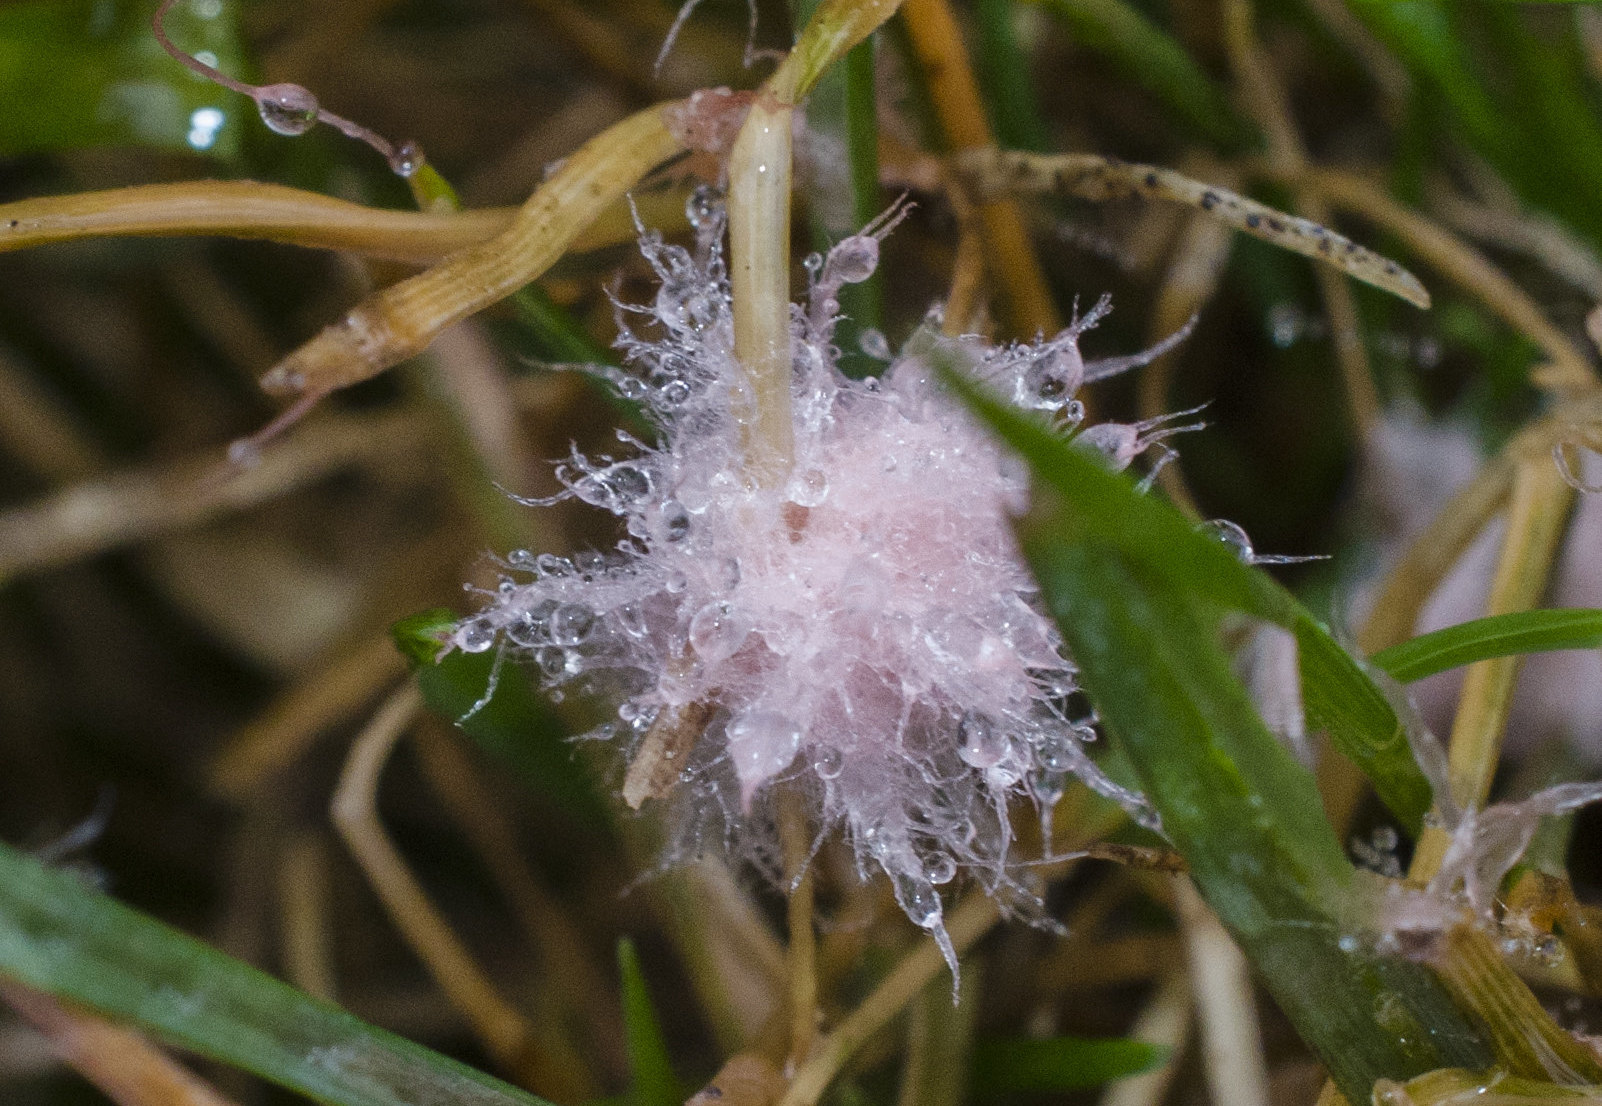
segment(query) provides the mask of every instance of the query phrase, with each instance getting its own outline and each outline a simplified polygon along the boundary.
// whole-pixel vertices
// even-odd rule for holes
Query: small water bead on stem
[[[309,131],[317,123],[320,107],[317,98],[307,89],[297,84],[283,83],[259,87],[251,93],[262,121],[269,129],[280,135],[299,136]]]

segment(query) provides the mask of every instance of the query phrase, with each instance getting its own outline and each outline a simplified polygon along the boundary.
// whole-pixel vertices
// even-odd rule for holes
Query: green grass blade
[[[328,1106],[546,1106],[543,1101],[473,1069],[365,1023],[334,1006],[315,1000],[259,971],[88,888],[73,875],[49,869],[24,854],[0,844],[0,975],[129,1023],[170,1044],[247,1071]]]
[[[1125,0],[1033,0],[1064,22],[1080,44],[1112,59],[1133,80],[1143,86],[1195,130],[1216,145],[1230,150],[1250,142],[1253,132],[1233,110],[1223,90],[1172,37]]]
[[[1164,575],[1175,588],[1223,608],[1244,612],[1294,632],[1298,642],[1304,704],[1310,729],[1327,731],[1335,748],[1354,762],[1371,781],[1377,793],[1410,832],[1417,833],[1432,799],[1429,785],[1413,758],[1399,719],[1380,690],[1318,620],[1264,571],[1243,563],[1230,547],[1203,532],[1168,504],[1153,496],[1136,494],[1131,479],[1109,471],[1104,464],[1029,417],[982,394],[954,372],[946,377],[1002,436],[1030,462],[1037,478],[1074,505],[1072,538],[1100,542]]]
[[[685,1096],[673,1070],[658,1016],[648,993],[636,950],[632,942],[626,938],[619,941],[617,953],[622,986],[625,1045],[632,1081],[629,1106],[682,1106]]]
[[[1602,648],[1602,610],[1578,608],[1524,611],[1481,618],[1419,636],[1374,655],[1373,662],[1399,681],[1412,682],[1442,671],[1483,660],[1536,652]]]
[[[1194,881],[1349,1101],[1365,1101],[1377,1078],[1406,1078],[1443,1066],[1481,1066],[1490,1057],[1434,976],[1417,963],[1377,957],[1364,941],[1343,941],[1343,921],[1356,876],[1324,818],[1314,779],[1266,729],[1216,641],[1216,620],[1166,578],[1118,550],[1078,536],[1077,507],[1046,490],[1019,528],[1021,543],[1108,733],[1133,764],[1143,793],[1162,815],[1164,833],[1188,863]]]
[[[1044,152],[1050,149],[1049,134],[1035,93],[1028,60],[1019,44],[1013,23],[1015,0],[974,0],[974,21],[978,31],[976,56],[997,143],[1004,148]]]
[[[1170,1050],[1162,1046],[1130,1039],[1088,1039],[1066,1037],[1037,1040],[982,1040],[975,1047],[971,1081],[973,1097],[986,1099],[1015,1094],[1055,1094],[1097,1087],[1108,1082],[1149,1071],[1166,1062]]]
[[[0,104],[0,157],[22,152],[119,145],[147,146],[229,158],[237,155],[243,120],[255,120],[251,101],[196,77],[162,51],[150,30],[152,4],[122,0],[30,0],[0,5]],[[238,4],[227,0],[213,18],[196,18],[186,4],[173,11],[169,26],[174,39],[192,52],[209,51],[223,70],[236,72],[243,56],[235,20]]]

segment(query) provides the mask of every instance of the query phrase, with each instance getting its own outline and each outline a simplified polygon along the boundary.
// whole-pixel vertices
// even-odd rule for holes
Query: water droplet
[[[506,559],[509,566],[520,568],[531,568],[536,564],[535,555],[527,549],[515,549],[508,553]]]
[[[742,781],[753,784],[765,781],[788,766],[799,750],[802,735],[798,726],[787,715],[771,710],[756,710],[739,715],[728,724],[725,732],[737,773]]]
[[[419,145],[411,141],[405,141],[395,148],[389,156],[389,164],[393,172],[404,178],[411,178],[421,169],[425,161],[423,153]]]
[[[663,405],[669,407],[677,407],[683,405],[690,397],[692,390],[691,385],[681,378],[674,376],[666,376],[664,380],[657,385],[656,392],[658,401]]]
[[[941,901],[930,880],[920,875],[909,872],[896,872],[891,875],[896,900],[910,921],[920,928],[929,929],[939,924],[942,919]]]
[[[618,607],[614,613],[619,626],[625,633],[634,638],[642,638],[646,636],[647,628],[642,607],[636,602],[627,602]]]
[[[820,779],[831,780],[838,778],[843,770],[843,755],[837,747],[826,745],[818,747],[814,752],[813,763],[814,770]]]
[[[1360,946],[1360,941],[1355,935],[1349,934],[1342,934],[1338,939],[1337,944],[1340,951],[1349,954],[1356,952]]]
[[[823,256],[817,252],[810,252],[803,258],[802,263],[804,269],[812,279],[816,280],[824,265]]]
[[[1052,359],[1033,364],[1025,373],[1022,380],[1023,402],[1039,410],[1058,410],[1064,405],[1069,395],[1068,385]]]
[[[825,268],[824,282],[834,284],[840,283],[847,284],[859,283],[870,278],[877,267],[879,256],[879,242],[870,235],[854,235],[844,239],[830,251]]]
[[[1074,725],[1073,730],[1075,738],[1082,743],[1087,744],[1093,743],[1098,740],[1099,734],[1093,725],[1081,723]]]
[[[594,612],[588,607],[577,604],[563,604],[555,609],[550,616],[550,638],[555,644],[563,646],[575,646],[583,642],[589,635],[594,623]]]
[[[299,85],[286,83],[265,86],[256,90],[254,96],[261,119],[268,128],[281,135],[296,136],[306,133],[316,122],[319,110],[318,100],[309,90]]]
[[[1250,538],[1240,526],[1228,520],[1222,519],[1215,519],[1202,524],[1200,528],[1202,532],[1214,538],[1230,548],[1240,560],[1251,564],[1254,554]]]
[[[888,340],[881,330],[873,328],[866,328],[859,334],[858,343],[861,352],[872,359],[883,361],[888,361],[892,357]]]
[[[691,526],[690,516],[683,504],[676,500],[670,499],[663,504],[661,510],[661,519],[663,536],[666,541],[675,543],[683,540],[689,533]]]
[[[726,592],[731,591],[738,587],[742,576],[739,559],[731,557],[721,560],[717,567],[716,582],[720,590]]]
[[[1063,772],[1048,770],[1042,770],[1033,774],[1030,783],[1031,790],[1037,800],[1045,807],[1050,808],[1060,800],[1066,789],[1067,775]]]
[[[674,569],[668,571],[664,578],[663,587],[670,594],[678,594],[684,592],[688,585],[688,579],[682,571]]]
[[[605,474],[606,482],[619,503],[625,507],[630,507],[649,498],[653,491],[653,482],[648,471],[638,465],[623,463],[611,467]]]
[[[506,634],[515,644],[525,647],[533,647],[549,643],[549,621],[552,613],[558,606],[555,600],[545,599],[535,606],[522,612],[506,626]]]
[[[749,633],[750,626],[731,602],[715,601],[704,606],[691,618],[688,631],[689,643],[706,664],[714,664],[731,656],[740,648]]]
[[[1006,735],[997,731],[990,719],[981,714],[970,711],[963,715],[958,727],[959,755],[964,762],[975,768],[988,769],[995,767],[1007,756],[1010,744]]]
[[[1273,305],[1268,314],[1267,323],[1271,340],[1275,346],[1282,349],[1288,348],[1304,335],[1306,327],[1306,317],[1299,307],[1288,303]]]
[[[460,626],[455,635],[455,643],[460,650],[466,653],[480,653],[487,650],[494,644],[496,637],[496,628],[489,620],[480,618],[472,620]]]
[[[546,680],[556,680],[557,676],[567,675],[567,649],[558,649],[554,646],[546,646],[533,654],[533,662],[540,666],[540,672],[545,674]]]
[[[925,866],[926,876],[933,885],[944,885],[954,879],[957,871],[956,861],[947,853],[941,852],[929,857]]]
[[[690,226],[700,229],[712,226],[718,217],[721,204],[721,199],[716,189],[705,184],[694,189],[686,201],[685,214]]]
[[[536,566],[542,575],[554,577],[568,575],[573,571],[573,564],[566,559],[553,554],[540,554],[536,560]]]
[[[829,482],[827,474],[819,468],[809,468],[797,474],[790,484],[788,495],[791,502],[804,507],[814,507],[824,502],[829,493]]]
[[[1036,760],[1042,768],[1049,772],[1058,773],[1067,771],[1074,765],[1075,738],[1060,731],[1050,731],[1041,736],[1035,747]]]

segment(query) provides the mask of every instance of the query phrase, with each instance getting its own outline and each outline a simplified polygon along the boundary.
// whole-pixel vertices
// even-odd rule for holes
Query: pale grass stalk
[[[578,233],[658,165],[684,149],[668,126],[663,111],[672,105],[656,105],[620,121],[576,150],[519,210],[512,224],[497,237],[457,252],[433,268],[375,294],[275,366],[262,379],[262,387],[272,392],[314,396],[364,380],[421,352],[447,327],[503,298],[537,278],[570,249]]]
[[[1555,219],[1519,209],[1514,198],[1497,196],[1484,202],[1474,200],[1443,187],[1430,193],[1430,206],[1460,233],[1501,248],[1525,255],[1539,262],[1551,272],[1583,292],[1595,302],[1602,302],[1602,261],[1588,244]]]
[[[1189,1040],[1193,1021],[1190,977],[1185,970],[1172,970],[1163,975],[1154,994],[1131,1026],[1128,1036],[1134,1039],[1165,1047],[1169,1050],[1168,1060],[1154,1070],[1114,1082],[1102,1095],[1099,1106],[1156,1106],[1164,1100],[1178,1072],[1180,1056]]]
[[[794,463],[794,433],[791,414],[790,252],[792,175],[792,128],[795,110],[822,74],[894,13],[901,0],[825,0],[803,28],[795,46],[757,94],[729,155],[727,211],[735,357],[745,373],[746,393],[735,397],[735,417],[741,428],[746,480],[757,487],[781,487]]]
[[[7,452],[29,471],[55,482],[67,482],[87,477],[105,462],[101,451],[79,427],[70,413],[50,391],[40,385],[38,373],[0,348],[0,440]]]
[[[1173,884],[1189,955],[1188,961],[1202,1033],[1202,1052],[1209,1090],[1215,1106],[1270,1106],[1268,1074],[1254,998],[1250,964],[1188,879],[1179,877]]]
[[[813,839],[800,798],[792,793],[785,796],[781,805],[779,826],[788,894],[787,907],[790,1038],[789,1057],[793,1063],[801,1063],[810,1054],[816,1034],[818,1015],[817,1003],[818,989],[814,904],[815,866],[812,862]]]
[[[280,860],[277,874],[280,932],[283,962],[289,981],[306,993],[329,1002],[336,1000],[336,982],[330,938],[332,920],[327,852],[320,834],[303,830],[291,834]]]
[[[974,1030],[979,1004],[978,998],[983,974],[980,963],[970,962],[964,965],[956,1002],[942,979],[935,979],[914,1001],[908,1016],[907,1041],[897,1106],[961,1106],[966,1097]]]
[[[799,1067],[778,1106],[814,1106],[841,1069],[867,1041],[894,1019],[935,977],[946,970],[945,960],[933,940],[920,937],[914,948],[849,1015],[817,1043],[810,1059]],[[982,892],[971,893],[948,916],[947,927],[951,942],[959,954],[967,950],[1001,918],[995,900]]]
[[[955,17],[947,0],[907,0],[903,18],[915,55],[926,74],[934,110],[952,151],[993,147],[995,141],[972,66]],[[1001,318],[1015,335],[1025,338],[1056,334],[1063,326],[1017,203],[1009,198],[991,198],[978,203],[978,218],[987,248],[986,259],[996,280]]]
[[[1263,175],[1318,195],[1332,205],[1367,219],[1398,236],[1413,252],[1486,306],[1488,310],[1539,347],[1552,363],[1532,374],[1539,385],[1564,395],[1581,395],[1597,386],[1597,376],[1584,352],[1548,320],[1536,302],[1489,260],[1435,222],[1403,206],[1363,178],[1329,169],[1309,168],[1292,173],[1270,168]]]
[[[1486,616],[1532,610],[1544,596],[1575,493],[1562,479],[1549,455],[1523,458],[1515,465],[1507,510],[1506,529],[1486,604]],[[1477,808],[1485,802],[1498,761],[1520,659],[1516,656],[1475,663],[1466,672],[1448,747],[1448,769],[1453,801],[1459,809]],[[1441,826],[1426,826],[1417,846],[1410,874],[1414,880],[1428,880],[1438,869],[1450,840],[1449,832]]]
[[[211,794],[238,805],[247,805],[259,796],[260,789],[305,754],[323,732],[342,719],[349,717],[405,672],[405,662],[387,633],[370,636],[315,667],[308,675],[279,694],[261,712],[232,735],[206,771],[206,788]]]
[[[119,1106],[232,1106],[231,1101],[133,1030],[119,1026],[93,1014],[73,1008],[55,998],[15,983],[0,983],[0,998],[45,1037],[54,1053]]]
[[[331,804],[332,819],[347,847],[399,931],[449,1001],[462,1014],[497,1065],[546,1095],[575,1101],[584,1098],[584,1087],[572,1084],[570,1073],[554,1063],[527,1018],[505,999],[461,943],[417,881],[387,835],[376,813],[376,795],[380,772],[398,740],[415,721],[422,707],[421,694],[409,681],[387,699],[352,746]]]
[[[759,487],[781,487],[794,463],[794,432],[791,413],[791,360],[789,248],[792,181],[792,125],[795,105],[779,101],[765,90],[759,94],[738,136],[729,159],[730,186],[727,201],[729,260],[735,355],[745,374],[746,393],[735,397],[735,417],[741,428],[747,479]]]
[[[1365,248],[1317,222],[1290,215],[1219,186],[1206,183],[1161,166],[1125,162],[1092,154],[1046,154],[986,149],[968,151],[956,160],[965,181],[981,196],[1026,192],[1053,193],[1099,202],[1127,198],[1157,200],[1201,209],[1234,229],[1333,266],[1349,276],[1396,295],[1419,307],[1429,307],[1430,297],[1423,285],[1402,266]]]
[[[311,423],[277,449],[265,452],[256,466],[243,470],[229,469],[215,453],[152,463],[70,486],[0,513],[0,580],[37,571],[197,525],[221,515],[237,512],[296,491],[336,471],[363,464],[398,463],[423,455],[426,436],[421,418],[405,410],[367,416],[328,416]]]
[[[515,828],[503,809],[504,799],[486,784],[460,734],[432,724],[419,728],[414,741],[422,774],[492,876],[532,945],[541,980],[541,1006],[559,1014],[574,1012],[595,1041],[617,1041],[622,1027],[610,1005],[611,979],[586,949],[585,937],[575,922],[547,892],[526,861]],[[582,1071],[591,1067],[571,1040],[565,1017],[548,1018],[542,1032],[561,1036],[564,1048]]]

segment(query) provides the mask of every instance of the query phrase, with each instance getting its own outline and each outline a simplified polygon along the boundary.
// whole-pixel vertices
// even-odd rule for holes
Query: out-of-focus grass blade
[[[96,146],[143,145],[230,157],[237,153],[242,114],[253,109],[249,102],[190,73],[161,50],[149,27],[152,4],[130,0],[31,0],[0,5],[0,138],[0,155]],[[176,8],[169,23],[174,37],[192,52],[207,52],[215,66],[236,72],[242,56],[235,22],[236,0],[191,1]]]
[[[1117,1079],[1149,1071],[1166,1061],[1169,1051],[1166,1047],[1130,1039],[1088,1039],[1066,1037],[1038,1040],[982,1040],[975,1047],[971,1081],[971,1096],[982,1099],[1017,1093],[1059,1093],[1096,1087]]]
[[[1013,23],[1015,0],[974,0],[974,20],[977,30],[977,58],[997,143],[1005,148],[1045,152],[1050,148],[1048,132],[1035,92],[1028,60],[1019,44]]]
[[[1533,610],[1480,618],[1417,637],[1373,655],[1372,662],[1400,681],[1411,682],[1449,669],[1487,659],[1537,652],[1602,648],[1602,610],[1578,608]]]
[[[1134,494],[1131,482],[1027,416],[982,394],[953,371],[946,377],[1032,466],[1037,477],[1071,502],[1075,510],[1062,521],[1075,529],[1071,537],[1099,542],[1163,575],[1183,593],[1275,623],[1297,636],[1304,705],[1310,729],[1328,731],[1333,745],[1367,774],[1381,798],[1410,832],[1417,833],[1431,801],[1430,786],[1414,761],[1399,719],[1380,690],[1318,620],[1262,570],[1242,563],[1232,548],[1200,531],[1169,505],[1152,496]]]
[[[259,971],[92,890],[71,874],[51,870],[27,856],[0,844],[0,975],[129,1023],[173,1045],[250,1072],[328,1106],[549,1106],[540,1100],[473,1069],[364,1023],[338,1008],[309,997]]]
[[[1250,141],[1253,132],[1234,111],[1220,86],[1210,78],[1175,40],[1126,0],[1032,0],[1063,21],[1081,45],[1107,56],[1202,135],[1222,148],[1237,148]]]
[[[1456,3],[1451,0],[1348,0],[1348,6],[1406,65],[1416,80],[1441,97],[1459,134],[1516,188],[1525,201],[1561,217],[1594,242],[1602,241],[1602,216],[1588,198],[1602,185],[1602,134],[1571,55],[1533,39],[1511,4]]]
[[[588,827],[599,831],[609,825],[608,813],[582,766],[575,762],[562,724],[532,689],[528,674],[515,661],[502,664],[489,700],[474,710],[489,689],[495,665],[494,651],[472,655],[456,651],[441,657],[443,639],[455,623],[455,615],[446,609],[425,611],[397,622],[390,630],[397,645],[412,663],[425,703],[436,713],[456,723],[475,742],[514,768],[532,790],[553,800]]]
[[[625,938],[619,942],[617,952],[622,988],[626,1050],[632,1079],[631,1092],[627,1099],[629,1106],[681,1106],[685,1097],[673,1070],[658,1016],[648,993],[636,950],[632,942]]]

